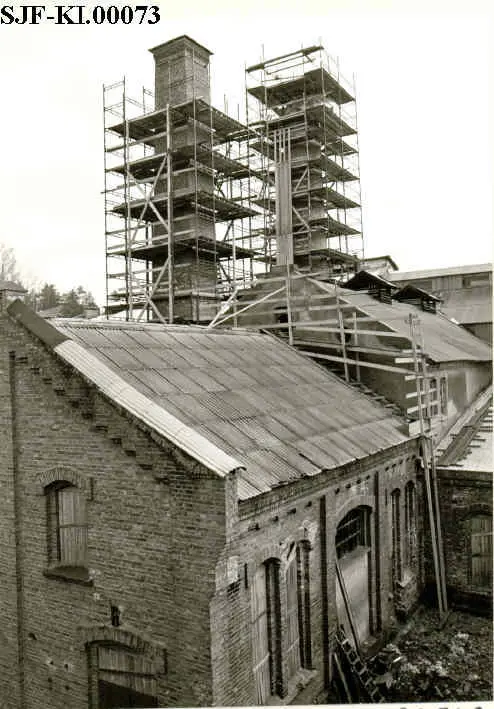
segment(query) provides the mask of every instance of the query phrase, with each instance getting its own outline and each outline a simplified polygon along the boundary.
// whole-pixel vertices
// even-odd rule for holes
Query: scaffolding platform
[[[316,137],[320,140],[327,139],[334,142],[335,137],[340,138],[352,135],[356,135],[357,129],[351,125],[337,114],[333,108],[321,100],[314,104],[305,106],[296,111],[291,111],[277,117],[269,120],[269,132],[271,133],[284,127],[295,126],[308,125],[312,132],[312,137]],[[258,128],[261,126],[261,122],[256,122],[254,127]]]
[[[311,95],[323,94],[329,97],[339,105],[355,101],[354,97],[347,91],[329,71],[321,67],[306,72],[301,76],[268,85],[259,85],[248,89],[249,93],[270,108],[275,110],[278,105]]]
[[[256,172],[250,169],[248,165],[210,150],[202,149],[195,146],[189,146],[171,152],[174,166],[178,168],[184,164],[193,160],[224,175],[236,179],[242,179],[251,176],[256,176]],[[160,152],[108,168],[108,171],[123,174],[128,171],[135,180],[153,182],[167,154]]]
[[[205,215],[214,216],[216,221],[229,221],[257,215],[256,211],[228,199],[219,197],[214,194],[203,191],[196,191],[187,186],[181,190],[175,190],[172,200],[174,210],[188,208],[196,210]],[[146,199],[140,199],[121,204],[113,208],[113,212],[122,216],[129,214],[132,219],[155,222],[156,214]],[[168,195],[163,193],[153,196],[151,201],[165,220],[168,216]]]
[[[182,236],[175,236],[174,241],[175,254],[181,251],[190,251],[191,245],[196,249],[198,254],[206,254],[215,255],[220,258],[232,258],[234,249],[233,243],[215,240],[205,237],[190,234]],[[168,256],[168,238],[165,236],[161,238],[157,237],[148,243],[136,242],[130,246],[130,251],[133,258],[143,260],[150,260],[154,258],[163,258],[165,261]],[[250,259],[255,255],[255,251],[251,249],[247,249],[239,246],[235,246],[235,256],[239,259]],[[112,255],[117,256],[126,256],[129,250],[122,247],[112,251]]]
[[[209,127],[214,133],[214,144],[220,144],[230,140],[245,139],[247,130],[245,125],[212,106],[201,98],[196,98],[181,104],[170,106],[170,118],[173,125],[181,124],[191,120]],[[109,126],[108,130],[125,138],[140,141],[150,138],[155,139],[157,134],[163,132],[166,125],[167,108],[162,108],[152,112]]]

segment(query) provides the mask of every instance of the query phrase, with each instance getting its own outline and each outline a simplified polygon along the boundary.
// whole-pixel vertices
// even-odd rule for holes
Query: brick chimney
[[[166,104],[175,105],[186,102],[193,98],[202,98],[210,104],[210,86],[209,63],[212,52],[187,36],[183,35],[150,49],[155,61],[155,109],[165,108]]]

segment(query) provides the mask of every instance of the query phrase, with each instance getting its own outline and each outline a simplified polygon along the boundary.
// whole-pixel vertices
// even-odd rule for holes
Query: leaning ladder
[[[358,681],[361,686],[365,691],[371,701],[377,703],[384,703],[385,699],[377,686],[371,673],[364,662],[353,647],[341,627],[336,631],[336,640],[339,648],[347,661],[352,673]]]
[[[440,516],[439,498],[437,483],[433,440],[431,435],[426,433],[423,412],[421,380],[423,384],[426,411],[430,413],[429,385],[427,368],[424,350],[424,345],[419,318],[410,313],[409,319],[417,394],[419,418],[427,501],[433,558],[436,582],[439,616],[441,625],[445,622],[448,616],[448,608],[445,567]],[[418,325],[421,340],[420,367],[418,357],[415,326]]]

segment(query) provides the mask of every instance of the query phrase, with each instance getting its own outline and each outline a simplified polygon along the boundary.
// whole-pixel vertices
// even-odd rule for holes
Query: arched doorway
[[[336,588],[336,598],[338,625],[343,625],[348,637],[352,637],[351,626],[344,598],[345,593],[350,609],[360,644],[368,639],[371,633],[370,610],[371,546],[370,523],[370,507],[360,506],[348,512],[338,525],[335,538],[336,562],[338,564],[344,590],[337,581]]]

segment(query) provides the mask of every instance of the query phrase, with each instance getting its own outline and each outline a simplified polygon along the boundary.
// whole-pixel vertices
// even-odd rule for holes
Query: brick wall
[[[416,481],[415,464],[415,441],[338,470],[285,486],[260,497],[239,504],[239,523],[233,530],[225,551],[222,579],[211,606],[214,662],[216,666],[214,704],[254,704],[255,700],[252,658],[250,603],[251,581],[256,568],[264,561],[272,557],[280,559],[281,578],[284,578],[286,556],[292,543],[304,540],[310,541],[310,598],[312,671],[300,673],[296,680],[298,687],[284,686],[288,698],[301,697],[306,704],[319,697],[330,676],[328,657],[332,649],[332,637],[337,626],[335,556],[335,537],[337,525],[349,510],[362,504],[371,508],[372,539],[371,562],[371,621],[373,634],[385,636],[396,623],[395,595],[392,584],[390,539],[391,533],[391,489],[401,488],[403,501],[406,482]],[[421,586],[420,571],[417,558],[412,573],[416,586],[410,594],[410,607],[417,602]],[[281,608],[286,601],[282,581],[281,588]],[[225,569],[227,557],[231,561],[229,577]],[[282,635],[286,628],[282,617]]]
[[[16,371],[19,491],[24,624],[22,635],[25,655],[26,709],[60,708],[84,709],[88,706],[88,656],[84,644],[121,631],[148,649],[157,666],[156,692],[162,706],[249,705],[255,701],[252,665],[250,598],[252,577],[258,565],[269,558],[279,558],[282,572],[293,542],[310,543],[309,562],[311,667],[281,688],[288,698],[303,697],[306,702],[320,696],[331,675],[330,657],[337,620],[334,540],[337,526],[350,509],[363,504],[371,510],[370,599],[372,633],[384,636],[395,623],[397,598],[391,577],[391,491],[399,487],[403,501],[406,482],[415,479],[415,440],[363,460],[277,489],[261,497],[237,504],[235,476],[222,481],[177,451],[162,446],[82,382],[18,327],[5,320],[0,384],[2,427],[2,489],[12,480],[12,462],[4,452],[9,448],[10,393],[6,351],[13,345],[17,352]],[[42,486],[60,476],[71,476],[85,491],[88,509],[90,586],[45,576],[47,554],[46,501]],[[5,709],[17,709],[17,659],[16,614],[15,559],[10,542],[0,548],[1,629],[9,638],[0,647],[0,697],[10,697]],[[0,496],[0,532],[7,541],[13,538],[13,496]],[[110,604],[121,607],[122,628],[110,628]],[[286,588],[281,583],[282,637],[286,645]],[[416,567],[417,589],[411,595],[414,601],[420,589],[420,569]]]
[[[18,667],[19,661],[16,567],[17,560],[16,545],[14,482],[14,464],[12,444],[12,427],[11,394],[9,364],[9,350],[13,343],[7,333],[2,315],[0,312],[0,612],[1,616],[0,629],[0,699],[10,697],[11,705],[17,707],[20,702],[20,684]]]
[[[472,584],[471,569],[470,518],[478,514],[486,514],[492,516],[492,474],[459,470],[438,469],[440,508],[444,545],[446,576],[449,595],[452,600],[473,597],[481,597],[492,598],[492,586],[488,589],[481,589]]]
[[[0,369],[1,464],[0,527],[0,625],[3,637],[0,647],[0,693],[5,709],[17,709],[17,672],[16,603],[12,479],[12,462],[9,456],[9,388],[6,349],[14,345],[18,354],[16,363],[19,517],[24,624],[22,639],[25,649],[26,709],[57,708],[85,709],[88,705],[88,664],[85,641],[92,629],[110,625],[110,603],[122,609],[122,628],[166,651],[167,661],[157,679],[157,693],[161,705],[204,705],[212,703],[209,603],[215,589],[215,566],[225,539],[225,482],[173,450],[163,450],[129,420],[56,363],[54,357],[32,342],[22,330],[3,321]],[[47,553],[46,500],[42,484],[63,476],[80,481],[87,494],[89,565],[93,578],[90,586],[45,576]],[[40,369],[32,369],[36,359]]]

